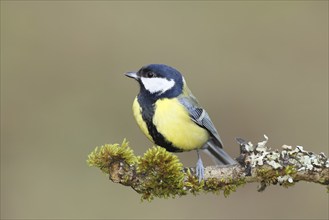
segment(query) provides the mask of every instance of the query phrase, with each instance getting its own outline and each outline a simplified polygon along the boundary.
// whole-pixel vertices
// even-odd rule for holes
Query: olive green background
[[[328,1],[218,1],[199,2],[101,1],[1,1],[1,218],[43,218],[70,219],[123,218],[238,219],[328,219],[328,195],[324,186],[301,182],[290,189],[271,185],[264,193],[257,193],[257,184],[246,185],[226,199],[221,195],[204,194],[173,199],[155,199],[152,203],[140,202],[140,196],[130,188],[113,183],[97,169],[88,167],[86,163],[87,154],[101,144],[121,142],[125,137],[129,140],[136,154],[142,155],[151,144],[140,132],[133,118],[131,110],[132,100],[139,90],[136,82],[123,76],[123,72],[137,70],[143,65],[151,63],[163,63],[174,66],[183,73],[191,90],[208,112],[219,131],[228,152],[237,157],[239,150],[234,138],[239,136],[255,142],[262,141],[264,133],[269,136],[269,147],[279,148],[284,144],[295,146],[300,144],[310,151],[328,153]],[[185,166],[194,166],[196,161],[195,152],[177,154]],[[210,160],[203,156],[207,164],[211,164]]]

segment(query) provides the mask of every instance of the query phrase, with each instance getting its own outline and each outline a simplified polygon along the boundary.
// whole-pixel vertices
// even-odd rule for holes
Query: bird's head
[[[125,75],[138,81],[140,85],[140,92],[143,93],[148,94],[154,97],[159,98],[163,97],[168,98],[176,97],[182,93],[183,87],[183,82],[184,80],[180,72],[174,68],[167,65],[161,64],[151,64],[143,67],[137,72],[129,72],[125,73]]]

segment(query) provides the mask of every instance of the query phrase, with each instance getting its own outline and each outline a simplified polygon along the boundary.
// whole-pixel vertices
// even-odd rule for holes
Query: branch
[[[151,200],[155,197],[165,198],[185,195],[191,193],[195,195],[201,192],[209,192],[218,193],[223,190],[225,198],[238,187],[248,183],[256,182],[260,183],[258,191],[264,191],[267,186],[278,184],[285,187],[289,187],[300,181],[316,183],[326,186],[329,192],[329,160],[323,153],[317,154],[305,150],[300,145],[293,149],[291,146],[284,145],[282,151],[272,150],[266,146],[268,139],[265,135],[266,140],[261,142],[254,146],[251,142],[247,142],[240,138],[237,138],[240,148],[240,155],[237,159],[238,163],[230,166],[210,166],[205,168],[205,179],[200,182],[196,176],[194,168],[184,168],[177,156],[158,146],[150,148],[142,157],[134,155],[133,150],[128,146],[128,142],[125,139],[122,144],[105,145],[97,148],[88,155],[87,163],[91,166],[100,168],[102,172],[106,173],[113,182],[132,187],[136,192],[142,195],[142,200]]]

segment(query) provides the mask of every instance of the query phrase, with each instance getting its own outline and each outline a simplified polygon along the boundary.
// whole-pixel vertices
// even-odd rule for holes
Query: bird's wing
[[[183,95],[178,97],[178,99],[183,106],[187,109],[191,118],[195,123],[204,128],[210,133],[213,138],[214,136],[215,142],[221,147],[223,146],[222,142],[218,133],[207,112],[200,106],[199,105],[196,98],[192,95],[190,91],[188,91],[189,93],[188,95],[186,94]]]

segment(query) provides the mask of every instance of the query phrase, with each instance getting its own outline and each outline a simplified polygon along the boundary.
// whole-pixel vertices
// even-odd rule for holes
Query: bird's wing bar
[[[204,109],[199,106],[196,106],[197,103],[198,102],[190,97],[179,97],[178,99],[183,106],[187,109],[192,120],[197,124],[202,127],[203,127],[209,131],[210,133],[216,140],[220,146],[221,147],[223,146],[222,142],[218,133],[208,114]]]

